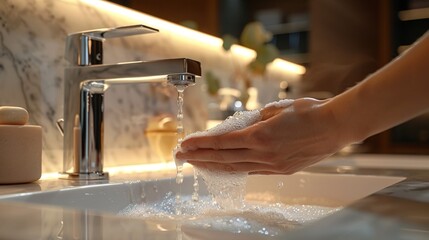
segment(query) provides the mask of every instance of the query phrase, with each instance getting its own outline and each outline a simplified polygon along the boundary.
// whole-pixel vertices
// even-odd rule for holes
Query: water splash
[[[199,200],[199,185],[198,172],[194,167],[194,181],[193,186],[194,190],[192,195],[192,199],[194,202],[198,202]]]
[[[174,152],[176,152],[180,147],[180,145],[183,140],[185,134],[184,133],[183,119],[184,117],[183,111],[184,95],[184,90],[186,89],[187,85],[176,85],[177,93],[178,91],[177,102],[177,144],[176,148]],[[176,194],[176,215],[181,215],[182,202],[181,199],[181,186],[183,182],[184,177],[183,172],[183,163],[178,163],[176,160],[176,182],[178,185],[178,191]]]
[[[173,220],[180,228],[184,226],[191,226],[206,229],[220,230],[237,234],[254,234],[266,236],[277,236],[289,230],[297,228],[303,225],[325,217],[341,209],[340,207],[329,207],[313,205],[289,205],[281,203],[267,203],[247,201],[242,209],[225,209],[214,202],[211,196],[201,196],[198,202],[194,202],[191,195],[184,195],[182,199],[184,203],[181,215],[175,215],[176,207],[173,193],[168,193],[162,200],[151,203],[139,204],[131,204],[120,212],[119,215],[137,217],[150,220]],[[176,236],[181,237],[181,233]]]

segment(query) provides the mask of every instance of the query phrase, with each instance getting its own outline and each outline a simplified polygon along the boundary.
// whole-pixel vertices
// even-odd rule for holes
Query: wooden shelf
[[[266,25],[266,29],[275,35],[280,34],[284,34],[291,33],[308,31],[309,29],[309,23],[304,21],[302,22],[286,23],[267,26]]]
[[[309,54],[307,53],[281,53],[281,55],[280,57],[285,60],[298,64],[305,65],[309,63]]]
[[[429,8],[420,8],[416,9],[413,9],[400,11],[398,12],[398,16],[401,21],[408,21],[425,19],[429,19]]]

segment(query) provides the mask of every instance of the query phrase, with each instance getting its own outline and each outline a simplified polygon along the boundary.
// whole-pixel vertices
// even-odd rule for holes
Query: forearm
[[[416,44],[400,57],[396,59],[375,73],[369,76],[363,81],[353,88],[335,97],[325,105],[331,111],[339,125],[339,129],[346,131],[345,136],[351,142],[360,141],[370,136],[392,127],[425,112],[429,109],[429,35],[427,32]]]

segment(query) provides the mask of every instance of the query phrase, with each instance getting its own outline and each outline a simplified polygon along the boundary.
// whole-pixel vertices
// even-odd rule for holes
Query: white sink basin
[[[405,179],[400,177],[388,177],[328,174],[297,173],[290,176],[250,176],[247,183],[246,198],[253,201],[258,200],[273,203],[282,203],[281,207],[288,206],[295,204],[299,206],[312,205],[332,207],[336,210],[353,202]],[[174,178],[155,181],[138,181],[84,186],[54,191],[8,195],[0,196],[0,201],[10,201],[59,206],[67,208],[92,210],[116,214],[131,206],[142,206],[163,202],[167,196],[174,196],[178,188]],[[190,195],[193,191],[193,177],[186,177],[181,189],[183,195]],[[204,228],[205,233],[211,230],[214,225],[207,226],[203,221],[199,221],[200,225],[190,224],[188,230],[197,238],[201,231],[190,231],[196,228]],[[207,195],[205,188],[200,186],[200,195]],[[309,212],[317,217],[313,221],[324,216]],[[243,215],[239,218],[234,216],[234,220],[242,221]],[[219,235],[214,233],[214,239],[218,239]],[[312,211],[313,208],[306,208],[305,211]],[[313,211],[320,211],[316,206]],[[234,227],[234,231],[238,230]]]
[[[353,175],[307,173],[299,172],[293,175],[285,176],[281,175],[263,176],[254,175],[248,177],[246,192],[248,196],[263,195],[274,201],[288,202],[293,201],[298,204],[315,204],[335,206],[344,206],[403,180],[403,177],[370,176]],[[15,201],[58,206],[71,208],[96,210],[116,213],[131,204],[135,204],[155,202],[163,199],[167,193],[176,193],[178,188],[174,178],[149,181],[141,180],[74,187],[59,190],[6,195],[0,196],[0,201]],[[190,195],[193,190],[192,185],[194,180],[190,177],[186,177],[181,189],[183,195]],[[203,183],[200,187],[200,195],[206,195],[207,191]]]
[[[387,169],[410,170],[429,170],[429,156],[421,155],[423,156],[399,155],[393,155],[371,154],[357,154],[359,155],[344,156],[332,157],[318,163],[313,166],[326,167],[353,168],[380,169]]]

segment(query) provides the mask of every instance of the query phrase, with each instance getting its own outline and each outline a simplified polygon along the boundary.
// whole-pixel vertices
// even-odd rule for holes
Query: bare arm
[[[423,37],[408,51],[375,73],[367,77],[363,82],[343,93],[327,101],[321,101],[305,98],[296,100],[286,108],[278,109],[271,107],[260,110],[264,119],[249,127],[218,136],[191,138],[182,143],[182,148],[194,150],[183,153],[177,153],[177,158],[201,167],[214,168],[233,171],[240,171],[269,174],[275,173],[284,174],[290,174],[300,170],[335,153],[348,144],[361,141],[368,137],[407,120],[429,110],[429,33]]]
[[[349,133],[350,142],[361,141],[368,137],[392,127],[423,113],[429,109],[429,33],[426,33],[423,37],[401,56],[368,77],[358,85],[335,97],[325,105],[332,110],[339,123],[343,125],[342,128]]]

